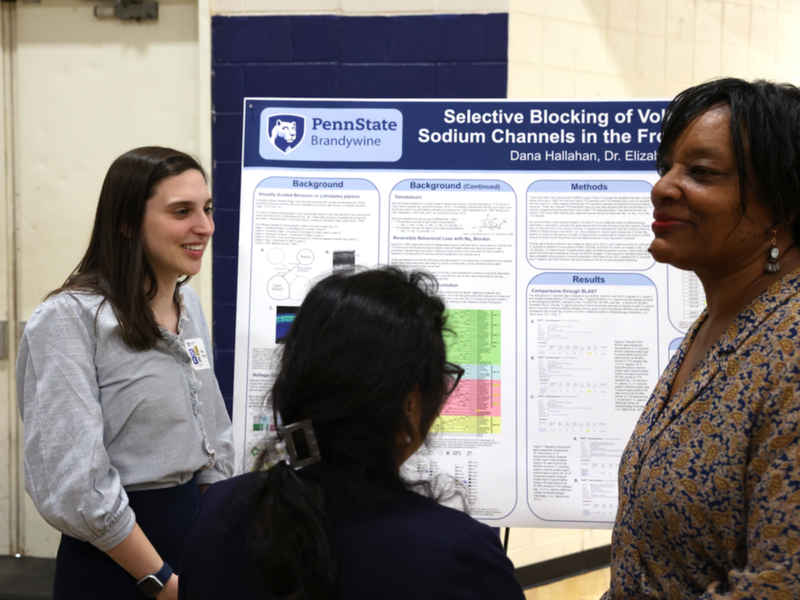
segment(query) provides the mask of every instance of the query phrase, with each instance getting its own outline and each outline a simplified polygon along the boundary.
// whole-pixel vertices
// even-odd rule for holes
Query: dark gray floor
[[[55,560],[51,559],[24,557],[0,556],[0,600],[52,600],[52,590],[55,571]],[[547,583],[608,566],[608,558],[610,554],[610,546],[606,546],[559,558],[545,562],[516,569],[517,577],[524,588],[535,587]]]
[[[11,556],[0,556],[0,600],[51,600],[53,581],[55,570],[55,559],[50,559],[23,557],[19,558]]]

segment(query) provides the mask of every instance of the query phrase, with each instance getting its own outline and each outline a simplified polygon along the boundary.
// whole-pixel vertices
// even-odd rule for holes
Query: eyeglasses
[[[458,365],[449,362],[445,362],[443,371],[446,379],[445,390],[445,396],[449,395],[453,393],[458,385],[461,379],[465,373],[465,369]]]

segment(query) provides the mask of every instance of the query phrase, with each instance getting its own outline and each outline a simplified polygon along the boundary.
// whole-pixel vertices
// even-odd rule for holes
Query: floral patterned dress
[[[800,598],[800,269],[782,278],[756,299],[734,321],[692,373],[684,386],[668,402],[673,380],[706,314],[698,318],[660,379],[623,454],[619,474],[619,505],[613,539],[611,587],[602,600],[725,598],[791,600]]]

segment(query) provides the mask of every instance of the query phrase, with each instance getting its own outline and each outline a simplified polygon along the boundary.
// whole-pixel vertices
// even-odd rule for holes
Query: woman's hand
[[[155,597],[159,600],[177,600],[178,596],[178,576],[173,573],[173,574],[167,582],[163,590]]]
[[[137,523],[131,533],[118,545],[107,552],[108,555],[138,581],[150,574],[157,573],[164,564],[164,562]],[[156,597],[162,600],[177,600],[178,594],[178,577],[174,574],[168,579],[164,588]]]

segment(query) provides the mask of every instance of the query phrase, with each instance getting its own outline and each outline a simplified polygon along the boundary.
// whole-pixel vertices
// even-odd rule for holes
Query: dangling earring
[[[778,262],[778,258],[780,254],[776,241],[776,232],[773,230],[772,243],[771,247],[769,250],[767,260],[765,267],[765,272],[772,274],[777,272],[779,270],[780,266]]]

